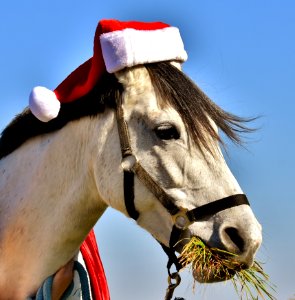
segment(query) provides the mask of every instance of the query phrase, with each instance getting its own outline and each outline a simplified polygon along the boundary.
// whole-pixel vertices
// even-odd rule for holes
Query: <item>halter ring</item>
[[[174,215],[172,217],[173,222],[176,227],[183,230],[187,228],[191,223],[187,215],[188,210],[184,208],[180,208],[180,211]]]
[[[126,155],[123,159],[122,158],[121,165],[124,171],[128,171],[131,172],[134,166],[137,162],[137,158],[132,154],[130,154]]]

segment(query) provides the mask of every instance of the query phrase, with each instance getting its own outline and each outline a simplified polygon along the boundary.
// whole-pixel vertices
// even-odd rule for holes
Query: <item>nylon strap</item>
[[[134,196],[134,173],[131,171],[124,171],[124,196],[125,206],[129,216],[135,220],[137,220],[139,216],[139,212],[137,211],[135,207]]]
[[[133,219],[138,220],[139,214],[135,207],[134,200],[134,176],[132,173],[133,171],[141,181],[154,195],[168,211],[172,215],[176,214],[179,210],[177,206],[174,205],[173,200],[154,180],[146,171],[140,164],[137,160],[133,167],[129,170],[124,172],[124,193],[125,203],[126,209],[128,213]],[[119,135],[121,150],[122,158],[126,158],[128,156],[133,154],[130,141],[128,126],[124,118],[124,113],[122,105],[122,100],[120,97],[117,104],[116,116],[117,114],[117,124]]]
[[[129,135],[128,126],[124,118],[124,113],[122,105],[122,99],[123,98],[119,97],[116,110],[117,124],[120,142],[122,159],[123,159],[132,154],[130,139]],[[129,170],[124,170],[124,197],[125,205],[127,212],[132,219],[137,220],[139,216],[139,212],[136,209],[134,199],[134,175],[133,171]]]
[[[177,271],[178,272],[179,270],[180,272],[181,266],[175,253],[175,247],[177,243],[178,242],[179,242],[182,231],[183,230],[178,228],[174,225],[171,233],[169,243],[169,247],[168,247],[160,242],[159,242],[162,247],[164,251],[167,255],[168,256],[168,260],[167,267],[169,276],[171,276],[171,272],[170,270],[173,264],[174,264]]]
[[[132,169],[139,179],[153,194],[160,202],[166,209],[171,215],[175,215],[178,211],[179,213],[179,209],[174,203],[174,202],[173,198],[168,195],[155,181],[141,165],[138,161],[137,161]]]
[[[119,135],[122,157],[123,158],[127,157],[128,155],[132,155],[132,152],[130,140],[128,128],[128,126],[124,118],[124,113],[122,105],[122,100],[120,96],[117,105],[116,113],[117,119],[117,124]]]
[[[167,254],[168,258],[167,268],[168,272],[168,286],[166,291],[165,300],[171,300],[175,289],[180,283],[181,282],[181,278],[179,274],[179,272],[182,266],[181,265],[176,255],[176,252],[175,247],[177,243],[180,240],[181,234],[183,230],[179,228],[174,225],[171,233],[169,243],[169,247],[165,246],[164,244],[160,243],[165,253]],[[174,263],[176,270],[176,272],[171,273],[171,268]]]
[[[245,194],[238,194],[230,196],[211,202],[191,210],[186,213],[187,216],[191,222],[195,222],[205,218],[213,215],[223,210],[231,208],[236,206],[243,205],[243,204],[250,205],[247,198]]]

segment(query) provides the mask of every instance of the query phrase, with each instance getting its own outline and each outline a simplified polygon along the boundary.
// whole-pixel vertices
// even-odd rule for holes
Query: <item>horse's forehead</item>
[[[169,116],[174,116],[174,118],[179,118],[177,113],[172,107],[166,106],[164,108],[159,106],[159,100],[152,83],[148,72],[145,67],[135,67],[116,73],[117,78],[124,88],[123,99],[123,104],[126,115],[124,116],[128,117],[128,112],[137,112],[139,116],[147,115],[151,118],[156,119],[160,117],[164,118]]]
[[[128,68],[120,72],[116,73],[116,76],[121,84],[122,84],[126,93],[133,94],[141,94],[148,93],[154,91],[154,89],[148,72],[146,68],[142,66],[138,67],[130,68]]]

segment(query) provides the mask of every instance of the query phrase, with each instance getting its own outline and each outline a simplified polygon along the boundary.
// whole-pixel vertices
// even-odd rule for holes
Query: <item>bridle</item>
[[[124,172],[124,196],[125,206],[129,216],[136,221],[139,217],[140,213],[136,209],[134,201],[134,174],[147,187],[169,213],[172,217],[173,225],[172,231],[170,236],[169,247],[160,243],[168,258],[167,268],[168,270],[168,281],[169,285],[166,293],[165,300],[171,300],[174,290],[180,283],[181,279],[178,271],[182,268],[175,253],[175,247],[178,242],[181,235],[191,224],[207,217],[209,217],[223,210],[244,204],[249,205],[247,198],[244,194],[238,194],[216,200],[190,210],[176,206],[173,198],[166,193],[162,187],[157,184],[157,183],[142,166],[134,154],[131,146],[128,125],[124,118],[124,113],[122,103],[122,96],[118,97],[116,112],[118,129],[121,148],[122,160],[122,165]],[[174,263],[177,272],[171,273],[170,269]]]

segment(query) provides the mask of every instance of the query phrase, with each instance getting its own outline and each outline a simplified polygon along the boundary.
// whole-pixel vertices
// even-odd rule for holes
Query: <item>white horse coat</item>
[[[23,299],[34,294],[43,281],[75,256],[86,235],[109,206],[128,216],[124,203],[122,176],[121,156],[115,111],[107,107],[103,113],[71,121],[58,130],[30,138],[12,152],[0,160],[0,295],[5,291],[5,296],[0,299]],[[204,128],[204,135],[210,147],[212,154],[203,145],[196,145],[190,136],[179,112],[161,100],[151,81],[149,73],[144,66],[120,71],[116,76],[123,88],[123,102],[124,116],[128,125],[133,150],[141,164],[175,201],[176,206],[190,209],[227,196],[242,193],[241,188],[226,165],[217,141]],[[261,242],[261,228],[249,206],[241,205],[220,212],[208,219],[193,223],[188,229],[191,235],[199,237],[211,246],[224,248],[237,254],[240,262],[248,266],[252,264],[254,255]],[[140,214],[137,224],[144,228],[163,244],[168,245],[173,223],[172,218],[156,198],[140,181],[135,179],[135,205]],[[174,128],[180,137],[161,140],[154,132]],[[228,228],[232,228],[243,242],[240,246],[235,236],[229,234]],[[212,119],[211,123],[216,131],[218,126]]]

